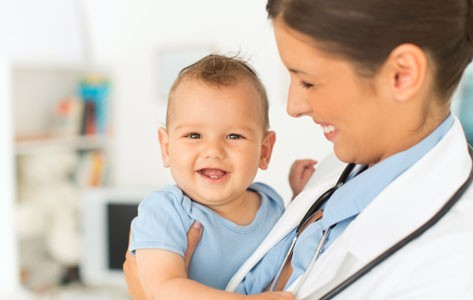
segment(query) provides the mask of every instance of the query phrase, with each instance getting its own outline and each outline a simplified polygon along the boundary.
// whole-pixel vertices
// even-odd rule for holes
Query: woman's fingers
[[[190,228],[187,234],[187,247],[184,258],[184,261],[187,272],[189,267],[194,252],[197,246],[200,241],[203,231],[203,227],[201,223],[199,221],[195,221]]]
[[[127,251],[125,255],[125,261],[123,265],[123,269],[126,283],[128,287],[128,292],[130,296],[133,300],[145,300],[147,299],[140,281],[137,268],[136,257]],[[187,236],[188,246],[186,250],[184,259],[186,268],[188,270],[192,256],[201,238],[203,231],[203,227],[199,221],[195,221],[189,230]],[[130,232],[130,239],[131,237],[131,230]]]
[[[253,295],[247,297],[248,299],[257,300],[294,300],[295,298],[293,294],[289,292],[266,292],[261,294]]]
[[[129,252],[131,251],[126,251],[125,257],[125,261],[123,265],[124,276],[128,288],[128,292],[130,296],[133,300],[145,300],[147,299],[140,281],[137,268],[136,257]],[[131,230],[130,232],[130,239],[131,237]]]

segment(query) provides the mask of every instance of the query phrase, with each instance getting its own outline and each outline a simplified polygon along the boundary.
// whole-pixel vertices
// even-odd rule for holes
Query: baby
[[[266,184],[253,182],[258,169],[267,170],[275,141],[275,132],[269,131],[268,102],[264,87],[253,70],[240,59],[218,55],[209,55],[182,70],[171,88],[166,119],[166,128],[160,128],[158,132],[164,166],[169,168],[176,184],[151,193],[139,206],[138,215],[133,221],[130,250],[136,254],[139,274],[148,299],[243,299],[247,297],[255,299],[293,299],[289,293],[267,293],[251,296],[246,296],[222,291],[236,271],[253,252],[269,232],[284,210],[284,205],[280,196]],[[202,238],[194,253],[188,270],[186,270],[183,257],[187,246],[187,232],[195,221],[204,227]],[[297,168],[301,175],[304,168]]]

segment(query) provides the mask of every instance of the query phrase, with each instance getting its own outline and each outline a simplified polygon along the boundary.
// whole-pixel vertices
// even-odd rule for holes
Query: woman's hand
[[[125,256],[125,261],[123,265],[123,269],[126,283],[128,288],[128,292],[130,296],[133,300],[146,300],[147,298],[144,292],[141,282],[139,278],[136,260],[136,257],[127,250]],[[131,230],[130,232],[130,236],[129,243],[131,238]]]
[[[136,257],[126,250],[125,261],[123,267],[125,278],[126,283],[128,287],[128,292],[130,296],[133,300],[147,300],[142,284],[139,277],[137,268]],[[186,270],[188,270],[189,265],[193,254],[199,242],[202,235],[203,229],[202,225],[197,221],[191,226],[188,232],[187,236],[188,244],[184,258]],[[131,237],[131,230],[130,232],[130,239]],[[279,299],[279,298],[273,298],[275,299]],[[272,298],[268,298],[269,299],[274,299]]]
[[[293,192],[292,200],[301,192],[311,176],[316,171],[314,166],[317,162],[316,160],[308,159],[304,159],[302,160],[296,160],[292,165],[289,174],[289,180],[290,186]]]
[[[201,223],[198,221],[194,221],[187,234],[187,247],[184,258],[185,267],[187,272],[188,272],[189,267],[192,257],[197,246],[200,241],[203,232],[203,228]]]
[[[244,298],[250,300],[294,300],[295,298],[293,294],[289,292],[265,292],[265,293],[248,296]]]

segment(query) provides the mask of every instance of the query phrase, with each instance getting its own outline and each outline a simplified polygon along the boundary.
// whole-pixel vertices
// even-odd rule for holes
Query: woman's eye
[[[186,137],[192,139],[198,139],[202,136],[198,133],[190,133],[185,136]]]
[[[244,137],[238,134],[229,134],[227,137],[227,139],[240,139]]]
[[[314,84],[309,83],[304,81],[300,81],[300,85],[304,88],[306,89],[310,89],[314,87]]]

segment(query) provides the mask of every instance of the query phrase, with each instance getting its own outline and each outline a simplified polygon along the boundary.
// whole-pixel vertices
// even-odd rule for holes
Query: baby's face
[[[227,87],[213,87],[199,81],[186,80],[182,82],[174,93],[167,130],[160,128],[160,140],[164,165],[170,167],[172,175],[177,184],[190,198],[211,208],[215,208],[243,198],[246,190],[253,180],[259,167],[266,170],[271,153],[274,140],[274,132],[267,133],[263,125],[262,113],[259,102],[259,95],[251,84],[245,83]]]

